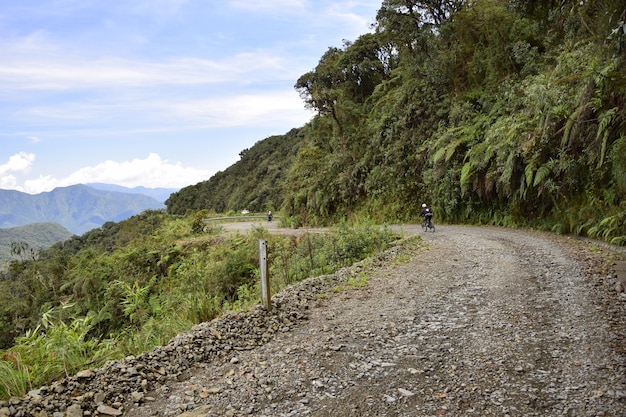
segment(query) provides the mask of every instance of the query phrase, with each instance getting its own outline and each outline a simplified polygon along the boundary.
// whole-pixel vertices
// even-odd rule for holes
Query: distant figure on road
[[[422,203],[422,209],[420,213],[420,217],[423,217],[423,224],[427,224],[430,225],[432,224],[432,220],[433,214],[431,210],[426,203]]]
[[[267,215],[268,221],[269,222],[271,222],[273,218],[273,214],[272,211],[269,211]]]

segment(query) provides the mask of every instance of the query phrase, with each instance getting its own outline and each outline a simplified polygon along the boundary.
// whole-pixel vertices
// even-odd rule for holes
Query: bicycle
[[[426,232],[430,231],[434,233],[435,231],[435,226],[433,222],[432,221],[432,214],[430,215],[425,215],[421,225],[424,232]]]

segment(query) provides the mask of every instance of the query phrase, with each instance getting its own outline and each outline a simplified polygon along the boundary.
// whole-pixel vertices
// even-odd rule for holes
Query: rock
[[[401,388],[398,389],[399,393],[406,397],[411,397],[415,395],[414,393],[408,390]]]
[[[99,392],[97,392],[94,396],[94,401],[96,405],[100,405],[101,404],[105,401],[106,397],[106,393],[101,391]]]
[[[77,373],[76,376],[79,379],[86,379],[91,378],[96,374],[91,370],[85,370]]]
[[[58,394],[61,393],[65,392],[65,386],[61,383],[55,383],[57,384],[53,384],[53,391]]]
[[[100,414],[114,416],[119,416],[123,414],[122,411],[106,405],[98,405],[97,410]]]
[[[76,404],[74,404],[67,408],[67,409],[65,413],[65,417],[83,417],[83,411],[80,405]]]
[[[144,399],[144,393],[135,391],[131,393],[131,397],[132,401],[138,403],[143,401]]]
[[[208,406],[202,406],[190,411],[187,411],[179,415],[178,417],[204,417],[211,412],[212,407],[207,405]]]
[[[221,389],[218,387],[209,387],[211,388],[204,389],[203,392],[205,392],[209,394],[217,394],[221,392]]]

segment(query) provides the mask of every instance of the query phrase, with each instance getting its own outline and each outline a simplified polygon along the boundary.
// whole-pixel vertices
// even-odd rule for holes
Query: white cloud
[[[93,61],[70,56],[64,57],[39,58],[25,57],[20,59],[4,57],[0,62],[0,80],[3,90],[77,90],[89,88],[97,88],[102,89],[128,87],[146,87],[153,86],[211,84],[229,82],[246,81],[281,78],[281,71],[284,79],[290,79],[293,75],[287,66],[283,66],[283,59],[267,51],[258,52],[235,55],[220,61],[194,58],[182,58],[161,62],[154,62],[116,58],[103,58]]]
[[[161,113],[173,115],[186,123],[190,123],[207,127],[266,126],[280,126],[284,125],[296,127],[304,124],[310,120],[311,115],[303,110],[304,106],[296,91],[275,91],[213,98],[200,100],[160,103],[167,111]]]
[[[0,174],[0,189],[19,189],[17,182],[17,178],[13,175],[8,175]]]
[[[353,9],[360,4],[353,2],[338,2],[340,3],[335,3],[327,10],[327,18],[334,20],[344,21],[346,25],[352,27],[357,35],[358,36],[371,31],[370,27],[376,17],[373,15],[367,18],[363,16],[363,14],[356,13]],[[380,4],[380,1],[376,2]],[[348,39],[353,41],[354,39]]]
[[[35,155],[31,153],[21,152],[9,157],[8,161],[0,166],[0,189],[19,189],[18,183],[18,179],[14,173],[25,173],[29,171],[35,159]]]
[[[179,188],[208,179],[213,173],[203,170],[183,166],[179,163],[173,163],[162,159],[157,153],[151,153],[144,159],[136,159],[120,162],[109,160],[90,167],[84,167],[64,178],[56,178],[49,175],[25,181],[23,187],[12,187],[28,193],[34,194],[51,190],[57,187],[67,186],[82,183],[107,183],[130,187],[143,186],[151,188],[163,187],[168,188]]]
[[[11,156],[7,162],[7,163],[0,165],[0,175],[4,176],[6,174],[13,172],[27,172],[31,168],[32,164],[35,159],[35,155],[31,153],[21,152]]]
[[[14,115],[15,119],[32,125],[41,124],[48,126],[62,125],[63,135],[68,136],[80,135],[85,136],[108,134],[118,135],[122,133],[130,134],[142,132],[161,132],[173,130],[181,131],[193,129],[250,127],[255,126],[298,127],[310,121],[311,113],[305,109],[303,102],[295,90],[258,91],[240,94],[229,93],[216,94],[203,97],[187,97],[183,94],[173,94],[167,98],[155,97],[148,99],[141,97],[127,97],[123,100],[103,99],[96,102],[77,102],[59,103],[53,106],[36,106],[25,109]]]

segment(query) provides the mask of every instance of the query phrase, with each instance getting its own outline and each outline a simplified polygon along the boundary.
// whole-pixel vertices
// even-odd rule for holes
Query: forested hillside
[[[170,213],[175,214],[182,214],[202,210],[207,210],[219,213],[231,211],[239,212],[245,209],[254,212],[261,212],[269,210],[277,210],[283,204],[283,187],[287,169],[292,165],[303,138],[301,129],[292,129],[288,134],[273,136],[258,142],[252,148],[243,150],[240,154],[241,159],[226,170],[215,174],[211,179],[192,186],[186,187],[171,195],[165,203]]]
[[[294,85],[307,105],[318,113],[300,132],[302,138],[296,158],[271,162],[282,165],[280,177],[272,177],[272,184],[280,185],[281,193],[272,195],[272,205],[280,203],[284,216],[293,224],[328,223],[355,215],[381,220],[413,221],[422,201],[431,204],[439,221],[520,225],[603,238],[617,244],[626,243],[626,135],[625,8],[621,0],[576,1],[493,0],[459,1],[384,0],[377,14],[375,30],[339,47],[330,47],[313,70],[301,76]],[[234,167],[166,201],[170,213],[202,208],[219,212],[244,208],[232,195],[245,195],[258,184],[268,184],[268,173],[262,171],[238,181],[226,178],[240,169]],[[229,195],[216,192],[223,183],[230,183]]]
[[[0,268],[2,267],[2,263],[10,259],[19,259],[35,257],[40,249],[46,249],[56,243],[70,238],[73,234],[57,223],[34,223],[26,226],[4,229],[0,228]]]

